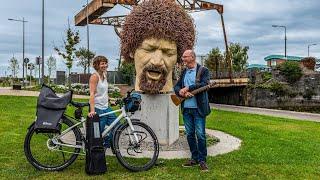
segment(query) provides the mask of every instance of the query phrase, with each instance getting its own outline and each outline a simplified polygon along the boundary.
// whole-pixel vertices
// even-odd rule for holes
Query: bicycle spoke
[[[117,133],[116,140],[117,141],[115,145],[116,149],[118,150],[116,154],[118,159],[120,163],[130,170],[135,171],[145,170],[153,166],[158,156],[159,146],[155,135],[150,128],[146,129],[147,127],[146,125],[140,122],[133,122],[134,131],[131,131],[130,127],[126,126]],[[134,138],[137,137],[138,139]]]
[[[76,158],[79,153],[80,149],[74,146],[82,146],[81,136],[79,132],[72,129],[65,135],[59,139],[55,139],[58,134],[56,133],[36,133],[33,128],[28,131],[25,143],[25,153],[29,162],[34,166],[39,169],[52,170],[60,170],[66,167],[72,163]],[[65,123],[64,120],[61,124],[61,132],[62,132],[72,126],[74,124],[68,119]]]

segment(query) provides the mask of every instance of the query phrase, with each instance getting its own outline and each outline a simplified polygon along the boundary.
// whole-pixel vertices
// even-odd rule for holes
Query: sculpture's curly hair
[[[184,51],[188,49],[192,49],[194,44],[195,38],[195,29],[193,19],[186,13],[182,7],[177,4],[172,0],[145,0],[144,2],[134,7],[130,14],[126,18],[120,37],[121,37],[121,54],[127,62],[133,62],[133,58],[130,57],[130,53],[134,54],[135,50],[140,46],[144,39],[150,38],[154,38],[170,40],[176,42],[177,46],[178,57],[177,61],[181,63],[181,57]]]

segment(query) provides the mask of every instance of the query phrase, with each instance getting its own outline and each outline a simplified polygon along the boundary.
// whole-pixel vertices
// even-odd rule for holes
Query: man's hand
[[[185,87],[183,88],[179,91],[179,95],[183,97],[186,97],[186,94],[188,91],[189,90],[188,87]]]
[[[186,92],[185,95],[186,98],[190,98],[194,96],[192,93],[188,92]]]

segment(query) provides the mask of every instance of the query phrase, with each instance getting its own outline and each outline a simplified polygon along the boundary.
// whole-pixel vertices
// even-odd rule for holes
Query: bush
[[[270,88],[269,86],[270,91],[274,93],[278,96],[283,96],[285,95],[287,90],[284,85],[279,82],[272,82],[274,83],[270,84]]]
[[[301,78],[302,74],[302,71],[300,67],[298,62],[292,61],[286,61],[278,66],[278,67],[276,68],[280,70],[280,74],[284,76],[286,78],[287,82],[291,83],[291,84],[297,81]]]
[[[262,76],[263,82],[266,82],[272,78],[272,73],[270,72],[263,72]]]
[[[307,58],[303,58],[301,61],[301,62],[303,65],[305,67],[310,70],[314,70],[315,68],[316,63],[316,59],[313,57],[305,57]]]

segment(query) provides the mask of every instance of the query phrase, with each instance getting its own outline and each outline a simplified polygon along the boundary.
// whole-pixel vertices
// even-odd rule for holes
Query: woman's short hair
[[[96,71],[98,71],[99,70],[100,62],[104,62],[108,63],[108,59],[104,56],[96,56],[93,60],[93,66]]]

